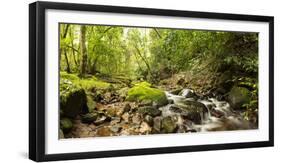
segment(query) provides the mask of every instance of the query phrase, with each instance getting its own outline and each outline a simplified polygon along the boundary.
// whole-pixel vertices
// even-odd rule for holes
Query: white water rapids
[[[165,106],[159,108],[162,112],[162,117],[170,116],[174,118],[178,122],[176,122],[179,127],[178,132],[195,132],[216,131],[237,130],[243,130],[252,128],[249,122],[244,120],[240,112],[236,112],[232,110],[228,102],[224,101],[220,101],[215,98],[197,99],[188,95],[195,92],[189,89],[184,89],[179,95],[175,95],[168,92],[165,92],[168,99],[172,103]],[[185,101],[193,101],[199,103],[201,103],[205,105],[208,111],[199,113],[201,118],[201,122],[197,124],[190,120],[185,118],[182,112],[180,112],[172,108],[183,108]],[[188,114],[188,111],[185,111],[185,114]]]

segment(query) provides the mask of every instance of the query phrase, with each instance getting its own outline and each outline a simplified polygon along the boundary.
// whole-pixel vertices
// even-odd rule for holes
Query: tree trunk
[[[80,51],[81,57],[80,72],[80,76],[83,76],[81,77],[85,76],[86,72],[87,60],[87,54],[85,42],[86,42],[85,38],[86,32],[86,26],[82,25],[80,28]]]
[[[147,68],[149,72],[151,76],[152,74],[152,72],[149,64],[145,58],[144,59],[144,55],[143,57],[138,47],[135,45],[135,50],[136,48],[137,53],[144,62],[147,67]]]
[[[70,73],[71,73],[70,67],[67,55],[65,48],[64,50],[64,54],[67,65],[67,72]]]
[[[75,50],[73,40],[71,42],[72,49],[72,53],[75,64],[77,68],[77,70],[78,68],[79,70],[78,65],[75,54]]]

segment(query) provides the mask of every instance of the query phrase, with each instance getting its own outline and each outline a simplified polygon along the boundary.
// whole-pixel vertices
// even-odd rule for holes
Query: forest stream
[[[258,46],[259,34],[254,32],[240,32],[207,30],[148,27],[130,27],[103,25],[60,23],[59,28],[59,97],[59,138],[79,138],[140,135],[205,132],[259,129],[259,116]]]
[[[104,136],[137,135],[173,133],[205,132],[212,131],[220,131],[239,130],[252,129],[256,128],[255,125],[244,119],[242,111],[233,110],[228,102],[223,100],[218,100],[218,97],[200,96],[194,91],[187,88],[170,91],[163,91],[167,99],[167,103],[161,106],[157,102],[149,100],[144,100],[140,102],[136,102],[124,101],[120,94],[113,91],[110,91],[99,97],[100,102],[95,107],[96,111],[92,111],[91,113],[81,114],[74,118],[72,129],[64,134],[64,138],[91,137]]]
[[[178,120],[177,122],[178,126],[186,132],[188,131],[201,132],[207,131],[230,130],[234,130],[250,129],[250,124],[243,119],[242,115],[238,112],[234,112],[230,107],[229,103],[225,101],[220,101],[215,98],[204,98],[196,100],[192,97],[193,91],[189,89],[183,89],[182,94],[176,95],[166,92],[167,98],[172,101],[173,104],[169,104],[160,108],[163,117],[170,116],[175,116]],[[194,105],[199,105],[204,104],[203,111],[195,117],[195,122],[186,121],[182,117],[186,116],[187,114],[185,110],[188,106],[185,104],[189,104],[194,102]],[[200,119],[199,117],[200,114]]]

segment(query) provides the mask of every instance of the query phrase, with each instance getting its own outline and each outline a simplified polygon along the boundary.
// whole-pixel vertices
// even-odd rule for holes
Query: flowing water
[[[228,102],[224,101],[220,101],[215,98],[201,98],[197,99],[192,97],[193,91],[189,89],[184,89],[179,95],[175,95],[168,92],[165,92],[168,99],[173,104],[169,104],[158,109],[162,111],[162,117],[170,116],[175,118],[178,126],[180,126],[179,129],[183,129],[185,131],[179,131],[181,132],[198,131],[196,132],[215,131],[238,130],[252,129],[253,128],[249,122],[244,120],[241,113],[236,111],[232,110]],[[199,124],[189,120],[185,118],[185,114],[189,114],[188,111],[179,111],[185,107],[185,101],[192,101],[196,103],[203,104],[206,106],[206,111],[199,113],[201,120]],[[180,109],[174,109],[178,107]]]

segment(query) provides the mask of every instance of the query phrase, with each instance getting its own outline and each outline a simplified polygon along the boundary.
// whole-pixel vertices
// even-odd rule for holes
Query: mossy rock
[[[240,109],[244,108],[242,106],[246,104],[249,104],[251,100],[251,93],[247,88],[234,86],[229,93],[228,101],[229,103],[233,109]]]
[[[182,90],[182,88],[177,88],[179,89],[175,89],[169,92],[172,94],[175,95],[179,95],[179,94]]]
[[[81,116],[81,121],[84,123],[89,123],[93,122],[98,118],[99,114],[95,112],[91,112],[93,113],[88,113]]]
[[[87,95],[87,108],[86,113],[90,113],[94,111],[96,107],[96,102],[94,101],[92,96],[91,95]]]
[[[144,106],[139,108],[138,107],[138,112],[143,115],[149,115],[154,117],[157,116],[161,115],[161,111],[157,108],[153,106]]]
[[[68,79],[61,79],[60,82],[60,107],[61,111],[59,112],[63,113],[63,116],[73,118],[79,114],[86,105],[87,100],[86,98],[86,94],[83,88],[82,88]]]
[[[61,119],[60,122],[60,129],[65,133],[69,132],[72,128],[73,126],[73,124],[71,120],[72,119],[66,118],[65,117]]]
[[[202,117],[203,119],[205,115],[208,111],[208,108],[202,103],[195,101],[190,101],[186,100],[181,103],[179,103],[176,105],[172,105],[170,108],[171,111],[179,113],[186,118],[190,120],[196,124],[201,124],[202,122]]]
[[[177,124],[173,121],[172,117],[168,116],[169,117],[164,117],[162,120],[161,127],[163,132],[166,133],[171,133],[175,132],[176,128],[177,128]]]
[[[129,88],[128,94],[126,100],[131,101],[142,102],[140,101],[146,100],[150,100],[156,103],[157,103],[158,106],[162,106],[168,104],[168,101],[166,96],[164,92],[165,91],[160,90],[156,88],[152,88],[150,83],[145,82],[140,82],[142,83],[135,84],[135,86],[130,89]]]

